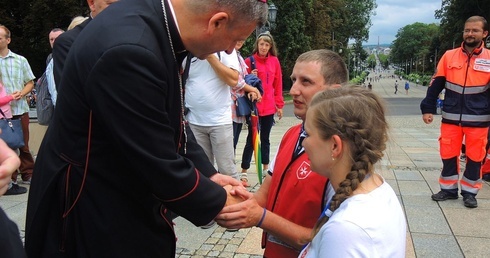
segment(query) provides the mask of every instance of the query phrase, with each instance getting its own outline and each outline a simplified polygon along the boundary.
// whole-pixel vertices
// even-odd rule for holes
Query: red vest
[[[301,131],[301,123],[289,129],[283,137],[274,164],[270,187],[268,194],[266,206],[267,210],[271,211],[280,216],[290,221],[302,226],[312,228],[316,222],[323,209],[325,201],[325,195],[328,179],[311,171],[309,159],[305,152],[299,155],[295,160],[291,160]],[[299,250],[297,250],[271,235],[264,232],[263,235],[262,247],[265,248],[264,257],[270,258],[275,257],[287,258],[292,257],[297,258],[299,254]]]

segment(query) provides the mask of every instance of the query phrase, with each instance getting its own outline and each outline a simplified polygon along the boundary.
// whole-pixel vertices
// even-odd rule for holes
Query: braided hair
[[[332,198],[330,205],[330,210],[334,211],[356,190],[367,175],[373,173],[373,165],[383,157],[383,152],[386,148],[388,124],[385,118],[385,112],[384,105],[381,99],[371,91],[357,86],[351,86],[320,92],[315,95],[307,112],[313,112],[313,119],[312,124],[319,129],[320,135],[323,139],[328,139],[334,135],[338,135],[350,148],[351,153],[345,153],[351,157],[352,164],[351,170],[340,184],[337,189],[335,194]],[[313,230],[312,238],[316,235],[321,228],[328,220],[328,216],[325,216],[317,222]]]

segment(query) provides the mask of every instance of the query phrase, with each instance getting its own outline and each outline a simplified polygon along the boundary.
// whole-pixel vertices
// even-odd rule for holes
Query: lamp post
[[[255,34],[256,32],[256,39],[262,33],[266,32],[275,27],[275,23],[276,21],[278,8],[276,7],[274,3],[271,3],[268,8],[268,19],[265,25],[261,27],[257,26],[256,29]]]
[[[336,49],[335,48],[337,44],[340,44],[340,49],[339,47],[338,53],[341,54],[343,50],[344,46],[342,42],[336,40],[335,37],[335,32],[332,32],[332,41],[331,39],[332,47],[332,51],[336,52]]]
[[[356,67],[357,69],[356,62],[356,56],[354,52],[353,61],[353,67],[354,65],[353,69],[354,75],[354,79],[357,75],[357,71]]]
[[[412,73],[413,63],[412,65],[413,61],[413,58],[411,58],[410,61],[410,74]]]
[[[434,64],[434,74],[437,69],[437,49],[436,47],[435,52],[433,56],[432,55],[430,61],[432,62],[433,60]]]
[[[339,44],[340,44],[340,49],[339,47],[338,52],[340,55],[343,51],[343,49],[344,47],[342,42],[335,42]],[[333,50],[335,53],[335,45],[334,43],[332,51]]]

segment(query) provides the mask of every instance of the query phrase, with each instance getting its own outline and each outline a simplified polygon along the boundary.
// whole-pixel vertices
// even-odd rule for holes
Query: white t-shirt
[[[187,116],[187,120],[192,124],[203,126],[212,126],[232,124],[232,115],[231,106],[232,102],[231,95],[231,87],[225,84],[217,75],[207,60],[200,60],[195,57],[192,58],[188,77],[185,88],[185,99],[186,107],[190,110]],[[229,55],[222,51],[219,58],[222,64],[239,72],[239,62],[235,50]],[[183,65],[185,67],[186,60]]]
[[[361,194],[355,195],[345,200],[333,214],[328,221],[320,230],[313,240],[301,253],[299,257],[315,258],[334,257],[405,257],[406,239],[406,222],[404,214],[400,204],[393,190],[385,181],[381,186],[367,194]]]

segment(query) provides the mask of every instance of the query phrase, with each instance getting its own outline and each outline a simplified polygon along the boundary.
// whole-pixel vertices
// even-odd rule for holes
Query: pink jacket
[[[7,95],[4,87],[0,82],[0,107],[3,112],[7,118],[12,118],[10,103],[13,99],[12,95]],[[0,113],[0,119],[4,117],[1,114]]]
[[[282,94],[282,73],[279,61],[276,56],[269,55],[266,57],[260,57],[256,54],[252,54],[255,59],[256,68],[258,71],[258,77],[261,79],[264,92],[262,96],[262,101],[257,104],[258,111],[260,116],[265,116],[277,113],[276,112],[276,109],[282,109],[284,105],[284,102]],[[247,70],[250,74],[252,69],[250,58],[247,58],[245,61],[248,67]]]

